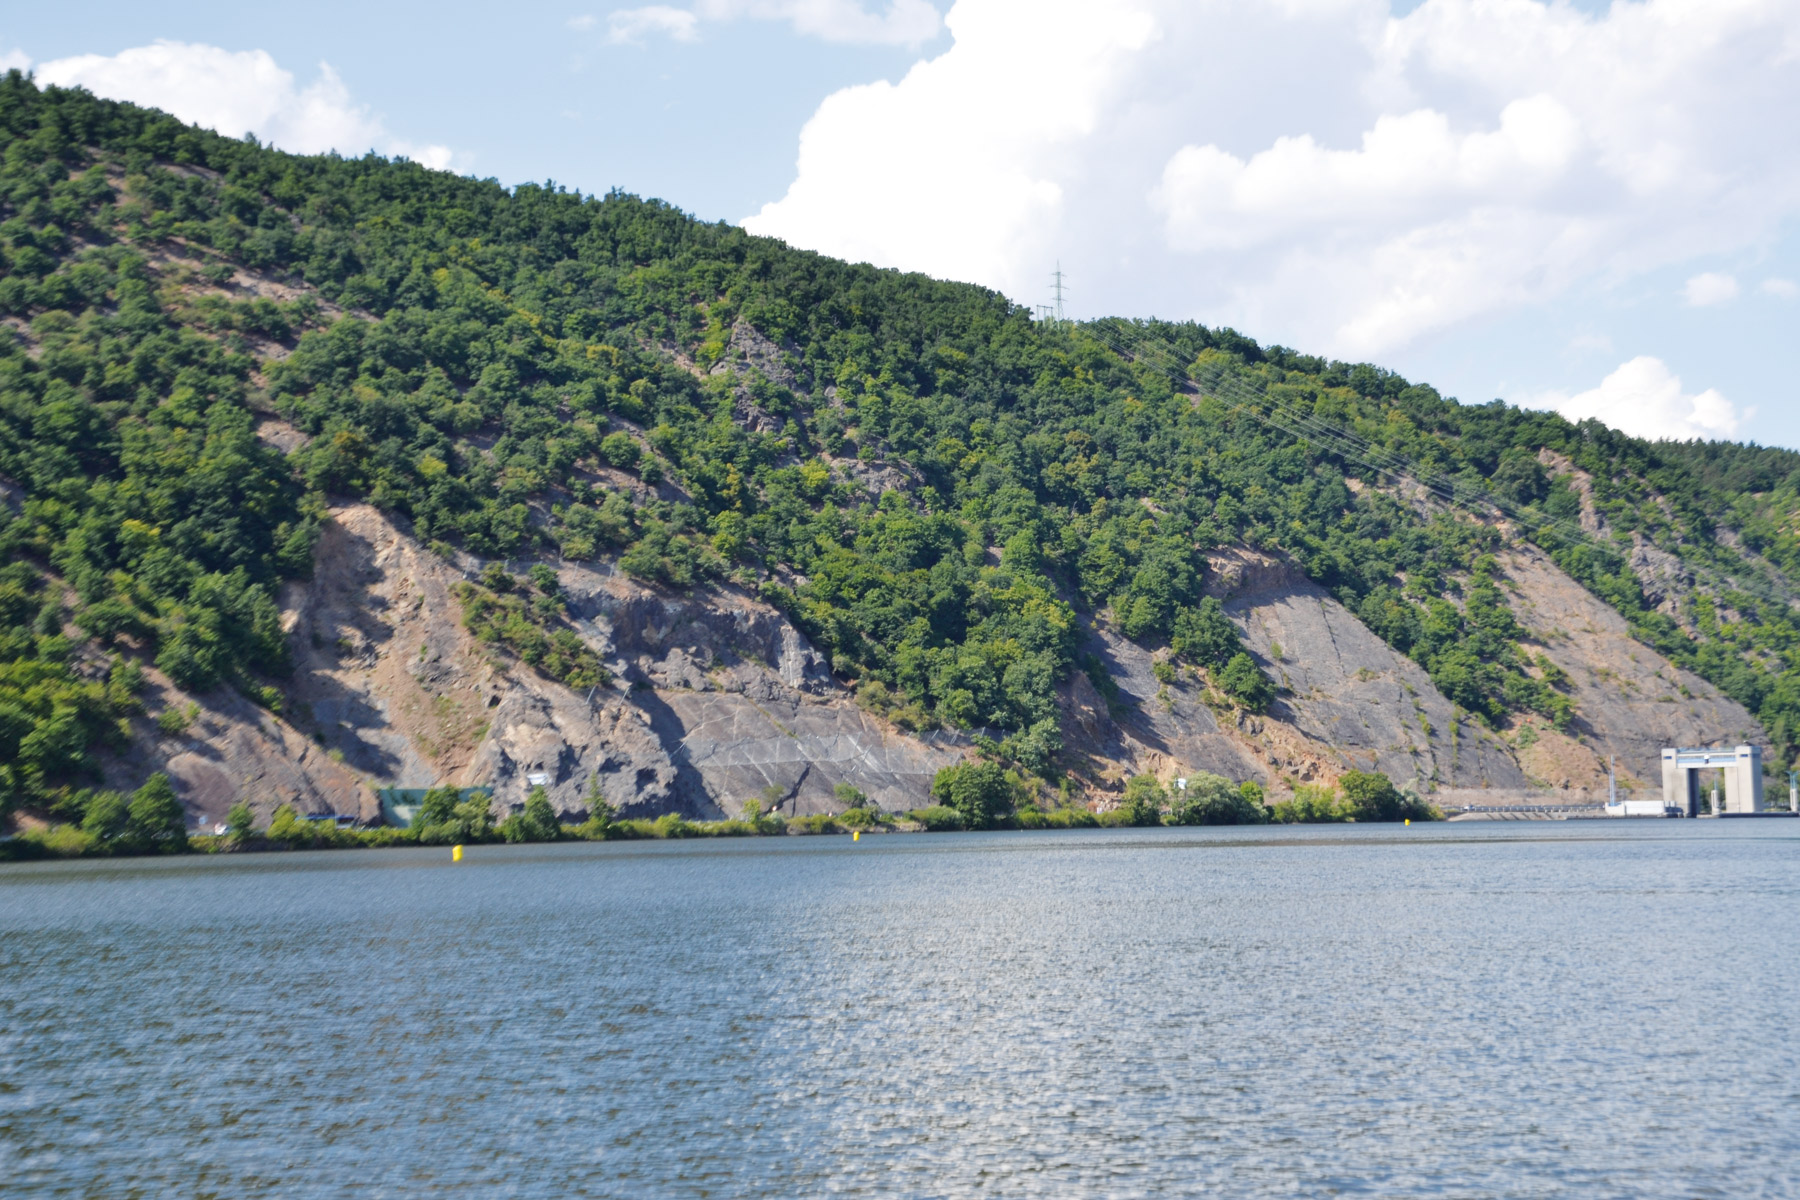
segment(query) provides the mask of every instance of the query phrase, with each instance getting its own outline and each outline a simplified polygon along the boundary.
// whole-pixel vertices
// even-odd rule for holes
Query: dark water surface
[[[8,1196],[1029,1196],[1332,1195],[1724,1197],[1800,1196],[1800,822],[1767,821],[1038,833],[474,848],[460,866],[438,849],[0,867],[0,1192]]]

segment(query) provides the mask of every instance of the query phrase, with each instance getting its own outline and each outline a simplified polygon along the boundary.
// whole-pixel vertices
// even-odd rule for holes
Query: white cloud
[[[836,43],[918,45],[936,36],[943,24],[937,9],[929,0],[889,0],[885,11],[869,12],[859,0],[697,0],[691,9],[660,5],[614,11],[608,16],[609,40],[616,43],[637,42],[649,35],[663,35],[683,42],[697,39],[700,22],[715,23],[743,19],[779,21],[789,23],[796,33]]]
[[[31,63],[30,57],[17,49],[0,52],[0,74],[15,69],[23,71],[29,70]]]
[[[798,175],[785,197],[744,222],[747,228],[846,257],[1005,285],[1048,269],[1046,232],[1061,220],[1067,179],[1054,160],[1064,148],[1077,152],[1094,133],[1121,66],[1153,36],[1153,21],[1126,5],[1064,0],[1034,0],[1031,16],[1006,4],[958,4],[946,18],[956,44],[941,57],[915,65],[898,85],[883,82],[846,89],[829,97],[801,133]]]
[[[587,31],[597,27],[598,19],[594,14],[581,14],[569,19],[566,23],[567,28],[577,31]]]
[[[335,151],[357,156],[371,149],[403,155],[435,169],[449,168],[455,155],[444,145],[416,145],[391,136],[366,106],[357,104],[331,66],[321,62],[317,79],[303,87],[264,50],[233,52],[209,45],[161,41],[111,56],[85,55],[40,63],[35,72],[40,83],[84,87],[98,95],[162,109],[181,119],[235,138],[249,132],[285,150],[305,154]]]
[[[1427,217],[1447,201],[1495,203],[1513,196],[1529,196],[1556,182],[1580,146],[1581,133],[1572,115],[1553,97],[1541,95],[1512,102],[1502,111],[1496,130],[1456,133],[1445,115],[1429,109],[1379,117],[1355,150],[1328,150],[1308,135],[1281,138],[1246,162],[1212,145],[1183,147],[1168,161],[1151,202],[1165,214],[1171,245],[1183,250],[1241,249],[1284,238],[1299,226],[1388,226],[1412,213]]]
[[[1683,293],[1685,301],[1691,307],[1713,306],[1729,302],[1739,296],[1740,286],[1735,277],[1725,273],[1708,272],[1693,276],[1686,282]]]
[[[1800,129],[1785,114],[1800,110],[1800,5],[1790,0],[1640,0],[1590,15],[1561,0],[1427,0],[1402,17],[1381,0],[958,0],[944,18],[954,43],[898,81],[848,88],[825,99],[801,135],[796,174],[786,194],[744,222],[751,229],[822,251],[987,283],[1024,300],[1041,300],[1054,258],[1072,270],[1082,313],[1153,311],[1226,323],[1310,350],[1362,358],[1395,350],[1454,324],[1546,301],[1583,282],[1607,287],[1639,274],[1754,245],[1800,212]]]
[[[1565,393],[1548,393],[1522,399],[1524,406],[1554,410],[1574,422],[1592,417],[1624,433],[1653,440],[1730,439],[1754,414],[1754,409],[1739,410],[1714,388],[1695,394],[1684,393],[1681,380],[1658,357],[1640,356],[1621,364],[1596,387],[1572,396]]]
[[[663,35],[679,41],[695,41],[698,19],[693,12],[663,5],[652,5],[640,8],[615,11],[608,16],[608,40],[616,44],[641,42],[647,35]]]
[[[1793,299],[1800,295],[1800,286],[1792,280],[1781,278],[1768,278],[1760,286],[1760,290],[1766,294],[1783,299]]]

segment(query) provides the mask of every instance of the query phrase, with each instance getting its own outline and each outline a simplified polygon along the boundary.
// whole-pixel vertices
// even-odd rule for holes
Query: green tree
[[[1402,797],[1386,774],[1350,770],[1340,778],[1339,788],[1356,822],[1388,822],[1402,819]]]
[[[576,829],[580,836],[592,839],[602,840],[611,836],[613,823],[616,817],[616,809],[604,798],[599,774],[595,773],[590,779],[589,786],[583,800],[589,817]]]
[[[1127,823],[1134,826],[1153,826],[1162,824],[1164,807],[1167,801],[1167,793],[1159,781],[1152,775],[1142,774],[1130,778],[1126,785],[1121,808]]]
[[[1185,790],[1176,793],[1170,817],[1172,823],[1186,825],[1218,825],[1261,824],[1267,819],[1260,801],[1260,788],[1253,794],[1215,774],[1201,772],[1189,779]]]
[[[1353,811],[1349,805],[1341,801],[1335,789],[1321,785],[1302,785],[1296,788],[1292,798],[1274,806],[1273,819],[1281,823],[1340,823],[1352,819]]]
[[[477,843],[492,840],[495,830],[491,800],[484,794],[471,791],[469,798],[456,805],[452,820],[444,827],[450,840],[467,843]]]
[[[125,834],[129,813],[126,799],[118,793],[108,791],[97,794],[89,801],[82,823],[83,832],[89,835],[97,845],[109,846],[117,842]]]
[[[311,833],[290,804],[279,804],[273,814],[266,835],[269,840],[276,843],[289,844],[307,839]]]
[[[247,802],[239,801],[229,809],[226,822],[228,838],[235,844],[242,844],[250,838],[254,831],[254,812]]]
[[[1019,732],[1009,736],[1002,745],[1001,750],[1027,769],[1041,775],[1051,771],[1056,754],[1062,749],[1062,738],[1059,725],[1055,717],[1045,717]]]
[[[953,809],[960,814],[966,827],[972,829],[986,829],[1011,812],[1013,807],[1012,788],[1002,768],[995,763],[959,763],[940,770],[934,779],[930,795],[940,805]]]
[[[560,839],[561,830],[556,811],[545,788],[539,786],[532,789],[528,795],[522,812],[508,821],[505,835],[509,841],[536,842],[548,842]]]
[[[637,442],[623,431],[607,435],[602,441],[600,447],[601,456],[610,464],[621,469],[630,469],[636,465],[640,456],[640,448]]]
[[[456,808],[461,798],[460,788],[448,786],[441,786],[427,790],[416,809],[411,824],[422,828],[446,824],[454,818]]]
[[[1274,690],[1268,679],[1247,653],[1240,651],[1233,656],[1217,674],[1219,688],[1234,701],[1248,711],[1261,713],[1266,710],[1274,695]]]
[[[1224,614],[1220,601],[1215,597],[1205,597],[1196,608],[1183,609],[1176,616],[1171,644],[1175,651],[1205,666],[1220,667],[1227,663],[1241,648],[1241,639],[1236,628]]]
[[[165,852],[177,852],[186,849],[188,844],[186,813],[166,773],[158,772],[151,775],[144,785],[134,793],[129,806],[125,839],[137,848]]]
[[[1354,820],[1361,822],[1390,822],[1406,820],[1419,821],[1441,819],[1441,813],[1416,796],[1398,790],[1385,774],[1352,770],[1339,780],[1345,807]]]

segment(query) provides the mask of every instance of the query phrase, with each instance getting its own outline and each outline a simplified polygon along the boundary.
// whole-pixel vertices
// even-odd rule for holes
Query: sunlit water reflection
[[[562,1196],[1142,1196],[1146,1195],[1771,1196],[1800,1194],[1800,1072],[1792,1042],[1800,998],[1800,822],[1762,821],[999,834],[476,848],[457,866],[442,849],[0,867],[0,1191],[8,1195]]]

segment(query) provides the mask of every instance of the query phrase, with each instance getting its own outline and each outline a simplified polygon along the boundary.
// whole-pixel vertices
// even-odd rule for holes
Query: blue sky
[[[1056,261],[1070,273],[1072,313],[1192,317],[1307,350],[1381,363],[1471,402],[1497,397],[1600,418],[1643,435],[1728,436],[1800,447],[1800,223],[1800,7],[1791,0],[1631,0],[1614,5],[1480,0],[698,0],[652,5],[352,5],[328,1],[290,12],[236,4],[42,6],[0,18],[0,60],[299,150],[376,148],[510,183],[549,178],[591,192],[616,186],[846,257],[988,283],[1025,302],[1042,302]]]

